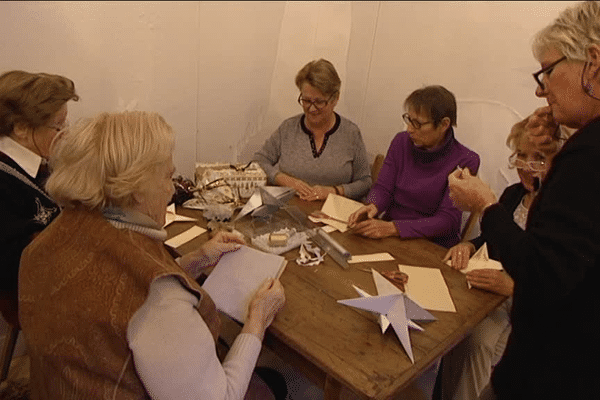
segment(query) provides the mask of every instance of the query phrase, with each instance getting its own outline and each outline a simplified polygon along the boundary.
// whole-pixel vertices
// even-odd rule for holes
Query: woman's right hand
[[[541,151],[545,153],[549,150],[554,150],[553,142],[557,140],[560,135],[559,124],[553,119],[552,110],[550,106],[544,106],[535,110],[533,114],[529,116],[529,119],[525,127],[530,141]]]
[[[451,259],[451,267],[455,269],[460,270],[465,269],[468,265],[469,260],[471,256],[475,251],[474,245],[470,242],[462,242],[450,248],[442,261],[446,262],[447,260]]]
[[[378,211],[376,206],[372,203],[363,206],[349,216],[348,223],[348,228],[353,229],[358,222],[361,222],[367,219],[373,218],[377,215]]]
[[[285,296],[283,287],[278,279],[269,279],[260,287],[249,305],[249,312],[247,320],[241,333],[250,333],[258,336],[261,341],[267,328],[272,322],[278,312],[283,306],[285,302]]]
[[[302,199],[303,199],[312,195],[314,191],[310,185],[305,182],[301,180],[281,172],[276,175],[274,180],[277,185],[290,187],[296,190],[296,194]]]

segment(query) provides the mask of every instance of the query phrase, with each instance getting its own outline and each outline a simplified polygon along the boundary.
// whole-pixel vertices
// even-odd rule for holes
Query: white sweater
[[[181,285],[177,279],[171,276],[158,279],[151,284],[149,295],[145,302],[129,321],[127,336],[129,346],[133,353],[134,363],[138,374],[151,398],[157,400],[201,399],[206,400],[243,399],[248,387],[251,376],[261,349],[261,342],[257,336],[250,334],[241,334],[237,336],[222,365],[218,359],[213,338],[207,326],[195,308],[198,299]]]

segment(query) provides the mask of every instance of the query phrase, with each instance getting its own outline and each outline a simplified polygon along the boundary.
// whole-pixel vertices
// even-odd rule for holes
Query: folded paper
[[[197,219],[177,214],[176,215],[175,204],[171,203],[167,208],[166,217],[166,221],[163,227],[165,227],[173,222],[184,221],[197,221]]]
[[[437,319],[434,316],[402,292],[376,271],[372,270],[373,278],[378,292],[378,296],[371,296],[364,291],[354,286],[361,297],[359,298],[343,300],[338,300],[339,303],[379,314],[379,320],[383,334],[389,325],[391,324],[410,360],[414,363],[414,358],[408,330],[409,327],[419,330],[424,330],[412,321],[433,321]]]
[[[234,220],[238,220],[250,213],[254,217],[266,218],[276,212],[281,207],[286,204],[289,199],[294,196],[295,190],[289,187],[275,186],[260,186],[255,189],[252,195]]]

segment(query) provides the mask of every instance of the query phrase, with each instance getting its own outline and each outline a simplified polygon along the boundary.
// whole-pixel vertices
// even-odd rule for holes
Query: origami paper
[[[197,219],[177,214],[176,215],[175,204],[171,203],[167,208],[166,217],[166,221],[163,227],[165,227],[171,223],[173,222],[182,221],[197,221]]]
[[[342,300],[338,300],[339,303],[379,314],[379,320],[383,334],[387,329],[387,327],[391,324],[410,360],[414,363],[414,358],[410,338],[408,331],[408,327],[419,330],[424,330],[412,321],[433,321],[437,319],[434,316],[419,305],[402,292],[376,271],[372,270],[373,278],[378,292],[378,296],[372,296],[355,286],[354,287],[361,296],[360,298]]]
[[[489,258],[487,243],[484,243],[477,252],[476,251],[470,259],[466,268],[459,271],[464,274],[477,269],[490,269],[503,270],[502,264],[495,260]],[[451,265],[451,260],[448,260],[446,264]],[[471,288],[470,282],[467,282],[469,289]]]
[[[330,193],[327,198],[322,207],[321,212],[332,218],[323,218],[309,217],[314,222],[322,222],[337,229],[338,230],[343,233],[348,229],[347,223],[340,221],[347,221],[350,215],[363,206],[363,204],[354,200],[338,195]]]
[[[255,188],[254,192],[242,209],[234,221],[241,219],[244,216],[250,213],[254,217],[265,218],[273,214],[281,207],[286,204],[289,199],[295,194],[295,190],[287,187],[273,186],[262,186]]]

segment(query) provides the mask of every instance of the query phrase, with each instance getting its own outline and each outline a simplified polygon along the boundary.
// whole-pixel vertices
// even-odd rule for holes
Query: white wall
[[[385,153],[393,134],[403,128],[401,117],[403,100],[413,90],[425,84],[441,84],[453,91],[458,99],[473,105],[482,102],[507,111],[508,115],[526,115],[543,102],[533,96],[534,84],[531,74],[538,67],[530,52],[530,36],[558,15],[568,2],[0,2],[0,71],[15,69],[60,73],[73,79],[82,100],[71,107],[71,118],[93,115],[98,112],[133,108],[158,111],[172,124],[178,134],[175,158],[179,172],[191,177],[194,162],[246,161],[283,119],[301,111],[296,102],[298,92],[294,85],[294,74],[309,60],[324,56],[334,63],[342,78],[342,93],[338,111],[358,124],[362,131],[370,154]],[[489,135],[484,130],[463,132],[461,126],[475,126],[460,114],[457,133],[464,142],[478,142],[467,138],[474,135]],[[506,121],[498,121],[500,138],[491,137],[484,145],[503,149]],[[488,126],[496,121],[477,116],[476,125]]]

